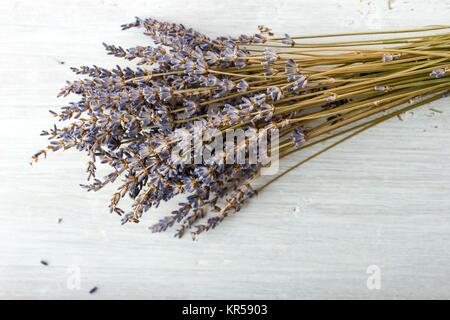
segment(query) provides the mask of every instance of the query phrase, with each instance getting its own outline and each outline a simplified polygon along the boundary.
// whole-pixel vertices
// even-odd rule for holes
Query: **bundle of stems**
[[[135,69],[118,67],[111,69],[84,66],[72,69],[85,78],[68,83],[59,95],[78,94],[81,100],[51,114],[61,121],[71,121],[67,126],[43,132],[52,142],[32,157],[35,162],[49,151],[72,148],[87,152],[89,159],[87,171],[92,183],[83,186],[89,191],[96,191],[120,178],[123,182],[111,199],[110,210],[122,216],[122,222],[138,222],[145,211],[180,194],[185,197],[179,208],[151,227],[152,232],[161,232],[177,224],[176,236],[180,237],[189,229],[194,236],[214,228],[231,213],[238,211],[249,198],[292,170],[361,132],[391,118],[447,95],[450,85],[450,33],[445,32],[448,26],[434,26],[417,29],[302,36],[275,36],[269,28],[259,25],[259,33],[249,36],[210,38],[192,29],[177,24],[137,18],[135,22],[123,25],[123,29],[139,27],[153,39],[153,45],[126,49],[104,44],[109,54],[136,61],[140,67]],[[280,142],[268,144],[270,154],[278,154],[281,159],[293,153],[329,140],[334,142],[258,187],[253,187],[266,164],[228,163],[227,152],[215,152],[213,158],[201,163],[186,163],[173,156],[174,147],[183,143],[180,138],[182,132],[195,133],[200,127],[200,134],[213,130],[199,147],[201,152],[211,147],[213,140],[233,130],[244,129],[251,133],[232,148],[233,152],[249,145],[249,141],[271,130],[277,130]],[[102,179],[95,178],[97,160],[112,167],[113,171]],[[126,193],[134,199],[132,207],[127,213],[117,206]],[[195,146],[181,156],[195,152]]]

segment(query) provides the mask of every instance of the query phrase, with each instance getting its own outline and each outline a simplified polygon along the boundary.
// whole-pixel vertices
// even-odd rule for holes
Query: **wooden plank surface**
[[[450,108],[448,98],[403,116],[403,121],[392,120],[339,146],[272,185],[217,229],[194,242],[187,237],[181,240],[174,239],[171,232],[153,236],[146,227],[174,206],[169,203],[146,217],[141,224],[121,226],[118,217],[108,213],[107,206],[112,188],[96,194],[86,193],[77,186],[84,181],[85,156],[72,152],[56,154],[33,168],[28,165],[29,156],[46,143],[38,133],[53,124],[46,110],[68,102],[54,97],[66,79],[74,79],[69,66],[90,65],[111,66],[122,61],[106,56],[101,43],[106,42],[126,46],[144,44],[148,39],[137,30],[121,32],[119,25],[133,20],[136,15],[180,22],[212,35],[250,33],[260,24],[270,25],[276,32],[299,34],[400,28],[449,23],[450,0],[423,0],[247,1],[234,0],[214,1],[145,0],[133,1],[103,0],[62,1],[50,0],[31,1],[7,0],[0,3],[0,299],[158,298],[307,298],[450,298]],[[92,295],[87,292],[96,285],[99,291]],[[380,280],[379,287],[371,285],[373,278]],[[40,264],[41,259],[50,263],[46,267]],[[444,112],[431,112],[430,107]]]

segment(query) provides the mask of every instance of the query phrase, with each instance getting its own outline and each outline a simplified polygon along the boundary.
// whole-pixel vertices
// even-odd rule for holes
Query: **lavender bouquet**
[[[445,96],[450,88],[449,68],[450,33],[436,32],[450,27],[436,26],[419,29],[304,36],[288,36],[276,37],[268,27],[259,25],[257,34],[212,38],[179,24],[137,18],[135,22],[123,25],[121,29],[140,28],[151,38],[152,45],[125,49],[119,46],[104,44],[107,53],[128,60],[137,60],[138,68],[116,66],[112,69],[84,66],[71,69],[82,78],[66,84],[58,96],[79,95],[79,101],[71,103],[58,112],[50,111],[63,125],[42,132],[50,141],[47,147],[33,155],[33,163],[49,152],[74,148],[88,154],[87,177],[88,183],[81,186],[89,191],[96,191],[108,184],[121,181],[109,204],[110,211],[120,215],[123,223],[139,221],[143,214],[151,208],[180,195],[184,198],[177,209],[149,228],[154,232],[161,232],[176,225],[175,236],[181,237],[188,231],[195,237],[202,232],[213,229],[232,213],[237,212],[248,199],[283,175],[340,143],[373,126],[407,111]],[[255,181],[275,162],[293,153],[330,139],[334,142],[256,188]],[[329,38],[368,36],[373,34],[398,35],[379,39],[323,42]],[[111,167],[111,172],[101,179],[96,177],[96,167],[99,163]],[[132,207],[125,211],[119,207],[120,200],[127,195],[133,199]],[[226,146],[216,143],[226,137]],[[308,39],[322,40],[308,43]]]

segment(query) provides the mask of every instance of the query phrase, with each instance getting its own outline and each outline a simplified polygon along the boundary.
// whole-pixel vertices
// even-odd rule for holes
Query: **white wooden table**
[[[254,32],[259,24],[269,25],[276,31],[294,34],[402,28],[449,23],[450,0],[393,0],[213,1],[150,0],[128,1],[110,0],[46,1],[0,0],[0,298],[6,299],[187,298],[450,298],[450,108],[448,99],[437,102],[366,132],[284,177],[213,232],[204,235],[194,243],[189,237],[179,240],[172,238],[172,232],[153,235],[146,228],[174,206],[169,204],[147,216],[142,223],[121,226],[117,216],[108,214],[107,206],[112,188],[96,194],[85,193],[77,184],[84,182],[85,156],[74,152],[55,154],[35,167],[28,166],[29,156],[45,144],[38,132],[53,123],[46,110],[67,102],[54,97],[66,79],[74,79],[70,66],[88,65],[111,66],[122,61],[105,55],[101,42],[130,46],[145,43],[148,39],[137,30],[121,32],[119,25],[133,20],[136,15],[180,22],[213,36]],[[88,291],[96,285],[99,290],[91,296]],[[50,263],[47,267],[40,264],[41,259]],[[430,107],[444,112],[431,112]]]

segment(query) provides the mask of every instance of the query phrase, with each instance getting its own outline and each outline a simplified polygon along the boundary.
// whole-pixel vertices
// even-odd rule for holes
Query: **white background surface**
[[[110,66],[123,61],[105,55],[101,42],[127,46],[146,44],[147,38],[136,30],[121,32],[118,25],[132,21],[135,15],[184,23],[212,36],[254,32],[259,24],[270,25],[275,31],[293,34],[353,31],[413,27],[449,23],[450,0],[243,1],[239,0],[209,1],[144,0],[140,1],[97,0],[73,1],[44,0],[37,1],[5,0],[0,2],[0,299],[83,298],[359,298],[450,298],[450,110],[448,98],[375,128],[334,149],[277,182],[248,204],[241,212],[195,242],[188,237],[178,240],[171,233],[152,235],[147,229],[161,214],[170,212],[172,205],[163,206],[158,212],[149,213],[142,223],[120,226],[119,218],[108,213],[107,206],[112,189],[89,195],[77,186],[84,181],[85,155],[69,152],[54,155],[34,167],[28,166],[29,156],[47,143],[38,133],[53,124],[47,109],[64,105],[65,101],[55,97],[66,79],[74,79],[69,66],[89,65]],[[381,290],[369,290],[366,285],[367,267],[377,265],[381,272]],[[70,287],[71,274],[80,271],[80,289]],[[94,285],[100,289],[93,295],[87,293]],[[48,268],[39,264],[42,259],[49,262]],[[430,107],[441,110],[443,114],[431,112]]]

